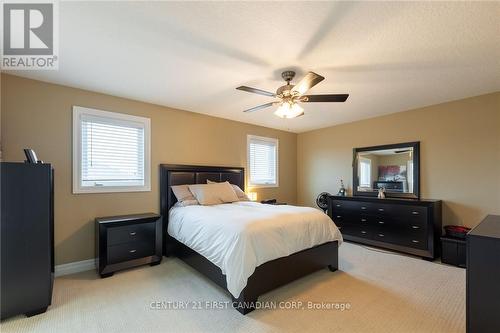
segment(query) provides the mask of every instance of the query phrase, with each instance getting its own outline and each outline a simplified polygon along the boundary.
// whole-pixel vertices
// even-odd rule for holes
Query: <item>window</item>
[[[260,137],[251,135],[247,137],[249,181],[249,186],[256,187],[278,187],[278,140],[273,138]]]
[[[413,193],[413,181],[414,177],[413,172],[414,174],[414,169],[413,160],[409,160],[407,163],[407,177],[408,188],[408,192]],[[410,157],[411,159],[411,154]]]
[[[73,193],[127,192],[134,191],[150,191],[150,119],[146,118],[74,106],[73,111]]]
[[[360,158],[360,182],[359,186],[364,187],[371,187],[371,160],[366,158]]]

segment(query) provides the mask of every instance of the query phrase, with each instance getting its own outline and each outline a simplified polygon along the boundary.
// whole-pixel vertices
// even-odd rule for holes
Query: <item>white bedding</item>
[[[266,262],[331,241],[342,241],[342,235],[330,218],[322,212],[314,208],[285,205],[269,205],[252,202],[238,202],[230,204],[222,204],[210,206],[197,205],[171,208],[169,214],[168,233],[179,241],[201,254],[221,269],[226,276],[228,291],[237,298],[247,284],[247,280],[253,273],[256,267]]]

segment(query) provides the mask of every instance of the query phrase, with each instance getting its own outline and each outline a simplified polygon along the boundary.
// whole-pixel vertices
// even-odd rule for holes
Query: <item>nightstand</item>
[[[98,260],[97,270],[102,278],[111,276],[117,271],[145,264],[156,265],[160,263],[162,258],[162,220],[161,215],[150,213],[145,214],[127,215],[122,216],[100,217],[95,219],[96,227],[96,256]]]
[[[466,239],[460,239],[446,236],[442,236],[441,239],[442,250],[441,251],[441,260],[443,263],[457,266],[466,268]]]

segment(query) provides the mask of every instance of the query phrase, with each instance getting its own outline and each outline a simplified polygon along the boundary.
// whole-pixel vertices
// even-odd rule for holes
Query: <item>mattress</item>
[[[336,241],[342,242],[342,235],[332,220],[320,210],[313,208],[288,205],[270,205],[244,201],[234,203],[209,206],[196,205],[183,207],[172,207],[169,212],[168,234],[205,257],[221,269],[222,273],[226,276],[227,288],[232,295],[237,298],[245,287],[248,279],[259,265],[327,242]]]

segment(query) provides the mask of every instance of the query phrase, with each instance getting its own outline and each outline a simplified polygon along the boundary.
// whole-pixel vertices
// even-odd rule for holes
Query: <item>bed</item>
[[[335,272],[338,267],[338,246],[342,237],[333,223],[325,223],[324,216],[317,211],[310,208],[290,206],[272,206],[249,202],[241,202],[212,206],[174,207],[177,200],[170,187],[175,185],[196,184],[206,184],[207,180],[218,182],[227,181],[244,189],[244,169],[231,167],[172,165],[160,165],[160,197],[161,211],[164,219],[163,228],[164,237],[163,252],[164,256],[176,256],[230,293],[233,300],[232,304],[240,312],[245,314],[253,310],[260,295],[318,270],[327,268]],[[279,239],[286,236],[287,241],[265,250],[265,238]],[[242,240],[241,234],[234,225],[241,226],[255,231]],[[210,238],[222,240],[218,243],[224,244],[224,248],[206,247],[207,243],[217,243]],[[241,249],[250,244],[257,244],[255,255],[251,250]],[[322,226],[311,228],[311,220]],[[235,216],[240,216],[236,224],[230,219]],[[293,237],[299,234],[307,234],[309,237]],[[260,216],[267,217],[267,222],[262,222]],[[333,232],[331,228],[336,228],[335,237],[331,236]],[[244,260],[240,260],[244,255],[248,252]],[[295,221],[287,224],[285,220]]]

